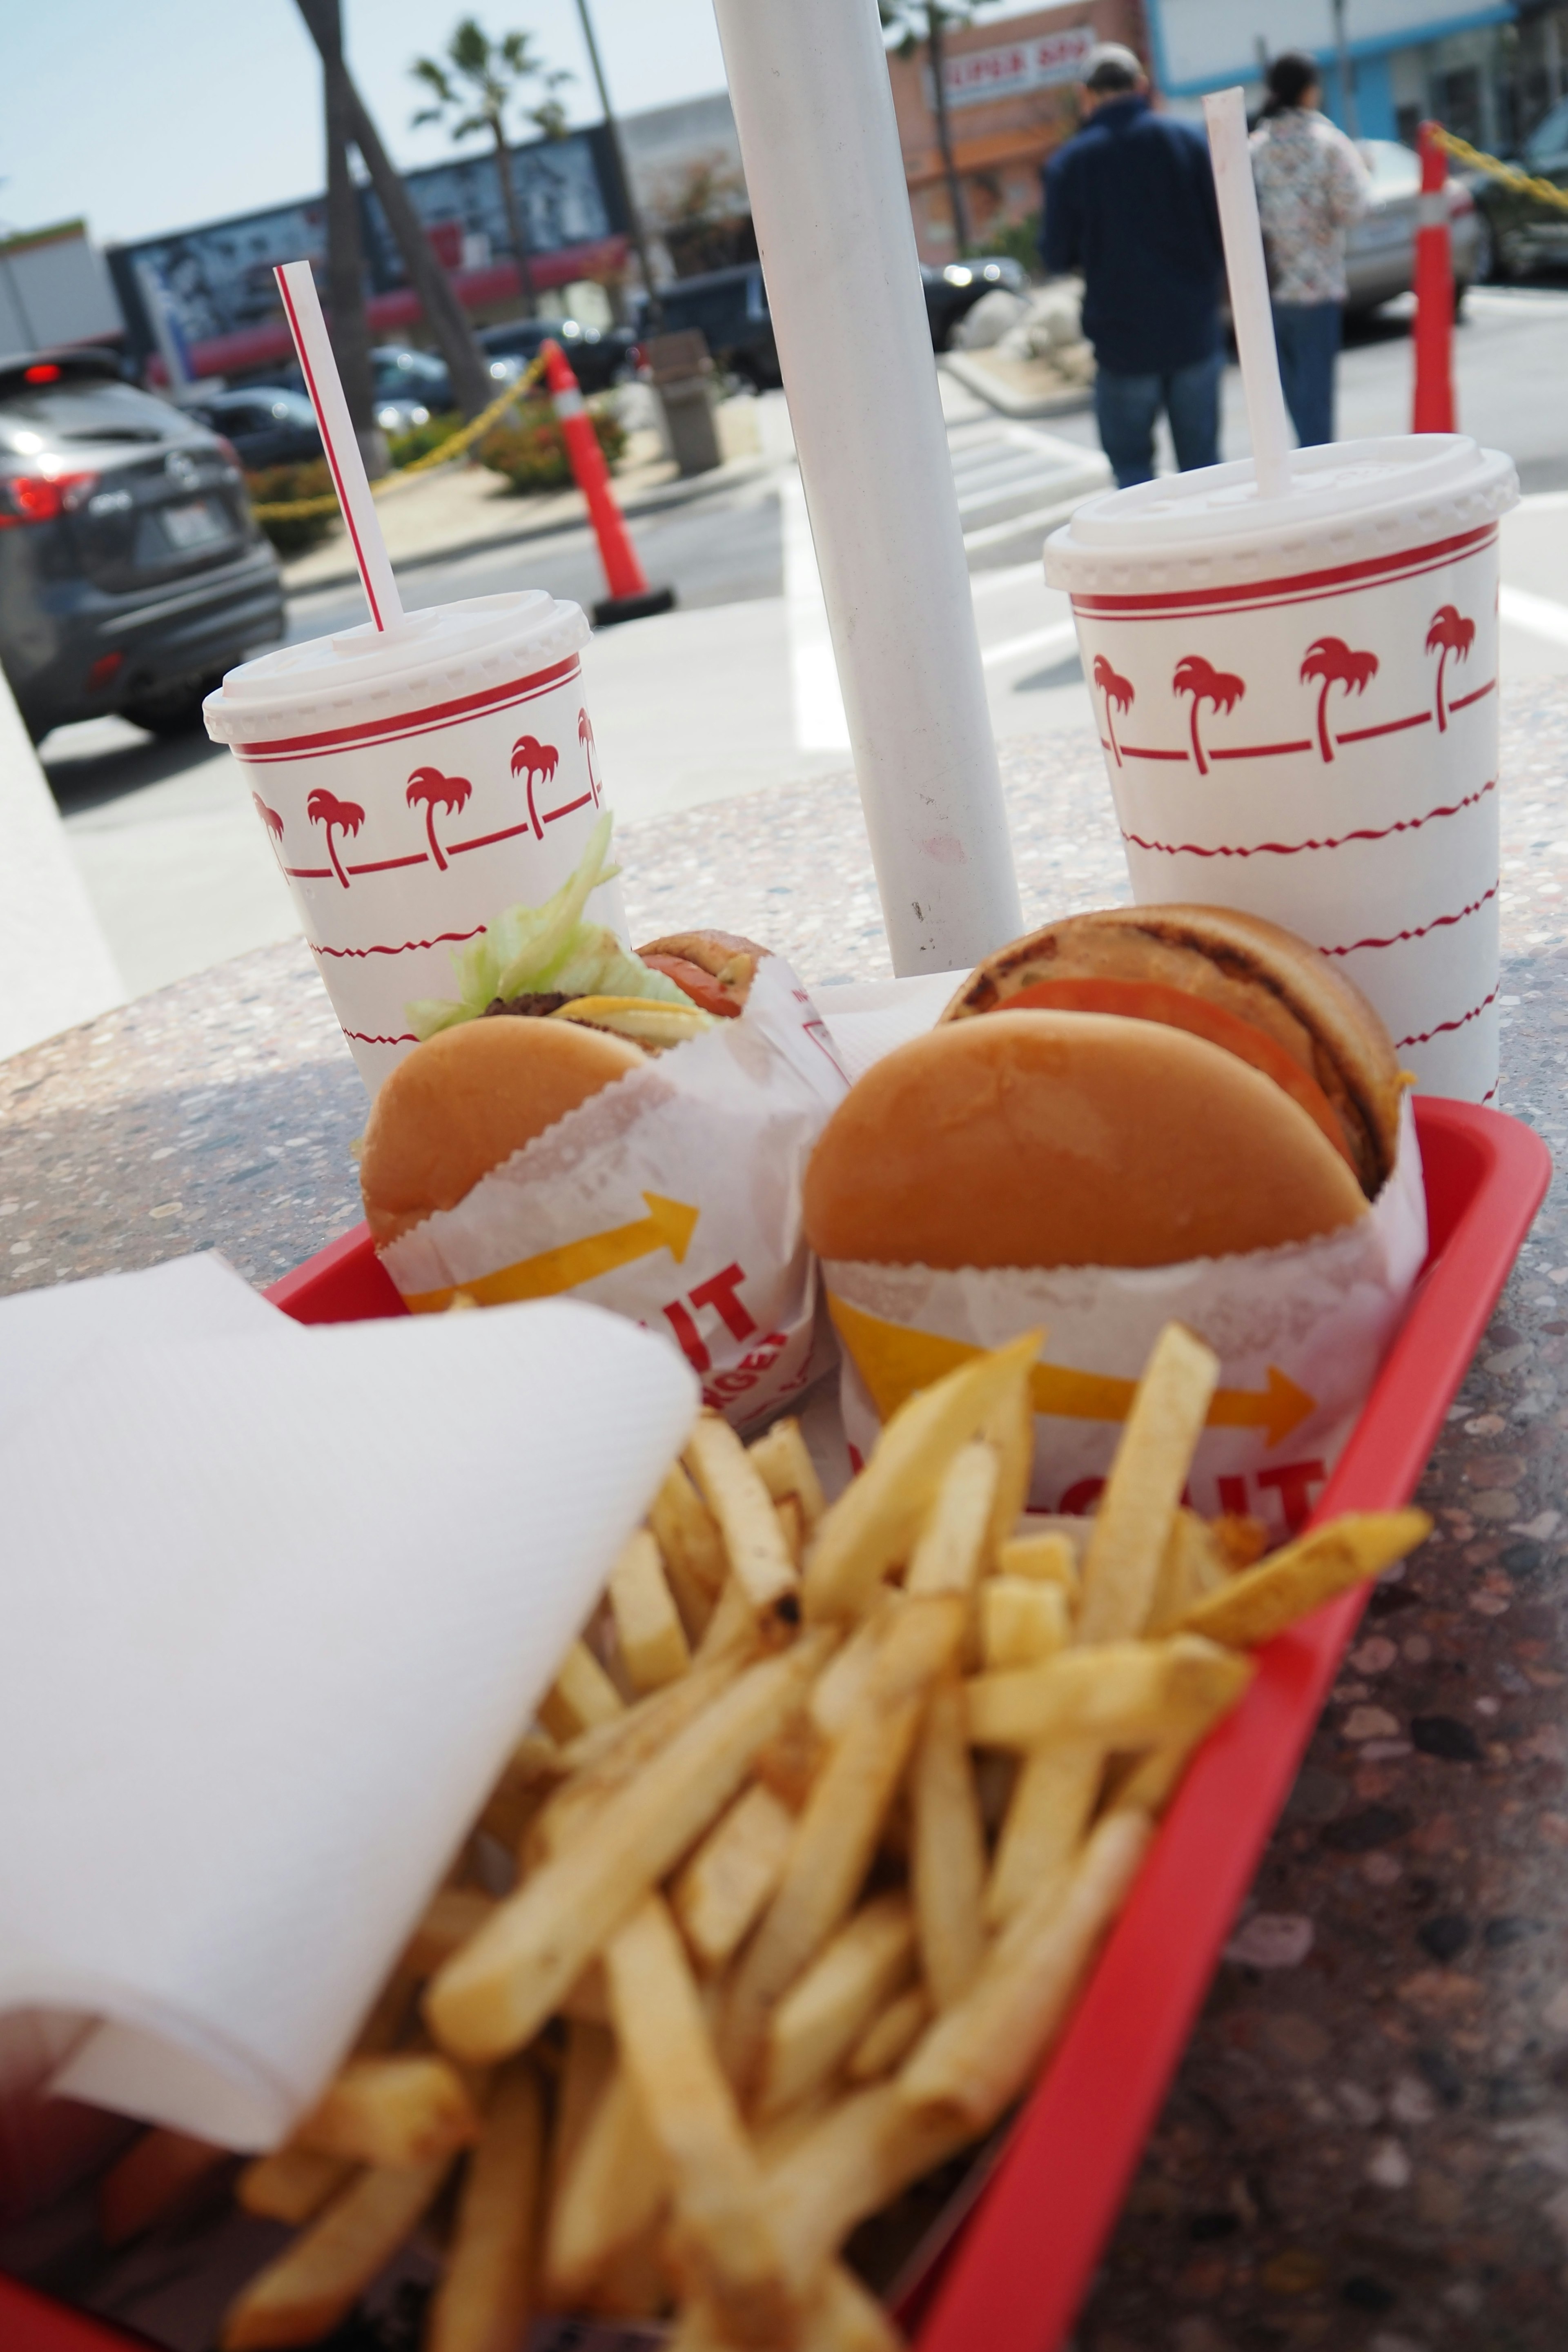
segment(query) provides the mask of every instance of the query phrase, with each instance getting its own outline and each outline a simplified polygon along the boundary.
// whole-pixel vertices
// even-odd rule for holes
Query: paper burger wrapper
[[[743,1012],[637,1067],[562,1119],[484,1178],[453,1211],[438,1213],[382,1251],[384,1264],[414,1312],[443,1311],[460,1289],[482,1304],[571,1293],[640,1322],[676,1342],[701,1379],[704,1402],[743,1427],[799,1395],[832,1361],[832,1341],[818,1315],[816,1269],[801,1228],[801,1187],[811,1148],[848,1084],[826,1026],[788,964],[773,956],[760,962]]]
[[[1091,1508],[1110,1468],[1138,1378],[1163,1325],[1177,1320],[1203,1339],[1220,1357],[1219,1382],[1189,1482],[1190,1501],[1201,1513],[1248,1512],[1266,1521],[1275,1540],[1303,1523],[1346,1440],[1401,1318],[1426,1254],[1426,1220],[1418,1143],[1406,1101],[1395,1171],[1368,1214],[1348,1229],[1305,1244],[1164,1267],[958,1270],[826,1261],[823,1269],[830,1312],[842,1344],[841,1405],[847,1439],[858,1459],[868,1454],[881,1423],[911,1391],[945,1373],[977,1349],[996,1346],[1037,1325],[1047,1333],[1034,1378],[1036,1446],[1030,1504],[1034,1510],[1079,1512]]]

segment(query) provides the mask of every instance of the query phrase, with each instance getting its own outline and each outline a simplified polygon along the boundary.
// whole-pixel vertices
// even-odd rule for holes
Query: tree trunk
[[[345,68],[342,80],[349,102],[353,137],[428,325],[447,365],[457,402],[467,418],[476,416],[489,404],[496,389],[468,320],[399,176],[386,153],[374,125]]]
[[[962,257],[970,246],[970,231],[962,184],[953,156],[944,79],[944,17],[937,0],[930,0],[927,12],[929,60],[932,80],[934,115],[952,219],[955,260]]]
[[[374,383],[364,292],[363,256],[358,198],[346,152],[352,133],[344,89],[339,0],[301,0],[301,10],[321,54],[323,72],[327,195],[327,308],[331,321],[333,351],[349,415],[370,477],[374,479],[387,469],[385,442],[375,424]]]
[[[500,118],[490,120],[496,152],[496,170],[507,221],[509,236],[517,267],[524,317],[532,318],[537,314],[537,298],[529,260],[528,244],[511,167],[510,154]]]
[[[579,17],[599,96],[615,171],[617,177],[630,239],[641,271],[647,305],[646,325],[648,331],[657,331],[659,315],[645,228],[633,186],[598,48],[587,0],[577,0]]]

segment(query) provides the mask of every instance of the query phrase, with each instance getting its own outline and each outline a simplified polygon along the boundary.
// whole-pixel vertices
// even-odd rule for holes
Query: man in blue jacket
[[[1083,274],[1083,328],[1097,357],[1096,415],[1102,444],[1121,488],[1152,478],[1154,426],[1162,407],[1167,415],[1179,466],[1184,470],[1217,463],[1223,248],[1207,141],[1199,129],[1152,110],[1142,66],[1131,49],[1107,42],[1089,55],[1082,99],[1087,121],[1044,167],[1041,250],[1047,274]]]

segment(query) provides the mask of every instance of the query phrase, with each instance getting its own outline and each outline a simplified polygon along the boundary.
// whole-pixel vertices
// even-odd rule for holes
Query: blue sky
[[[4,37],[5,104],[0,118],[0,226],[19,230],[84,215],[100,242],[135,237],[311,193],[323,184],[318,61],[292,0],[8,0]],[[721,89],[724,74],[710,0],[590,0],[615,106],[626,112]],[[413,57],[437,49],[469,0],[343,0],[349,62],[395,159],[405,167],[438,159],[451,151],[443,131],[407,127],[420,99],[406,72]],[[561,94],[574,120],[595,121],[599,111],[573,0],[482,0],[475,12],[494,35],[520,26],[532,33],[545,59],[576,74]],[[1016,0],[985,7],[984,22],[1019,13]]]

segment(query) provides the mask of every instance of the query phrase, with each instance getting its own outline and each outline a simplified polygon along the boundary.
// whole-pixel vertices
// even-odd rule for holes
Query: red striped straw
[[[301,260],[276,267],[275,274],[306,384],[319,425],[323,446],[374,625],[383,634],[401,630],[405,618],[331,350],[310,262]]]

